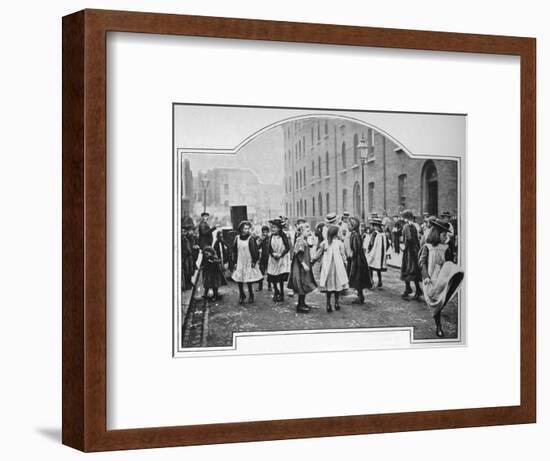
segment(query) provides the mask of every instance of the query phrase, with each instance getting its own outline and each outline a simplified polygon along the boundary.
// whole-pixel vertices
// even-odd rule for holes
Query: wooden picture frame
[[[85,10],[63,17],[63,377],[63,443],[83,451],[97,451],[314,437],[527,423],[536,421],[536,77],[536,41],[531,38],[420,31],[241,19],[96,10]],[[107,228],[106,151],[106,39],[109,31],[358,46],[509,55],[519,56],[521,61],[521,403],[517,406],[331,417],[117,430],[106,430],[106,294]]]

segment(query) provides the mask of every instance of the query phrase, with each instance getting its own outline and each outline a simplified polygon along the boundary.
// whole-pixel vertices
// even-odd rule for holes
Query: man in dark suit
[[[201,220],[198,227],[199,235],[198,244],[202,251],[202,249],[207,246],[212,246],[213,241],[213,237],[212,233],[218,226],[213,226],[211,227],[208,223],[209,216],[210,216],[208,212],[203,212],[201,215]]]

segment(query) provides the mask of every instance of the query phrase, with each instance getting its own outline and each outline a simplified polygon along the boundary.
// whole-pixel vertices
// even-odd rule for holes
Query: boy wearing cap
[[[213,237],[212,232],[218,227],[215,225],[211,227],[208,223],[209,216],[210,216],[208,212],[202,212],[201,215],[201,220],[198,227],[199,236],[198,240],[198,244],[201,249],[207,246],[212,246],[213,241]]]

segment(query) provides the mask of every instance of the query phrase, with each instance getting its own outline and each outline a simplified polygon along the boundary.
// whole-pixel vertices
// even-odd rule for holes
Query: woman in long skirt
[[[406,210],[401,214],[406,223],[403,227],[402,233],[404,246],[402,259],[401,272],[401,280],[405,282],[405,289],[402,298],[408,301],[410,293],[412,294],[411,282],[415,283],[415,292],[414,299],[420,302],[421,290],[420,284],[421,276],[420,267],[418,261],[418,255],[420,248],[420,244],[417,229],[413,222],[414,216],[410,210]]]
[[[357,290],[357,298],[351,303],[356,304],[365,304],[365,299],[363,290],[372,288],[372,281],[368,263],[363,248],[363,242],[359,231],[360,221],[356,218],[352,216],[349,220],[350,235],[349,240],[350,253],[348,256],[348,270],[349,286]]]
[[[313,276],[311,268],[311,262],[310,249],[308,243],[311,231],[308,223],[302,223],[297,226],[296,233],[293,256],[288,284],[288,288],[293,290],[298,296],[298,303],[295,311],[302,313],[306,313],[310,311],[310,307],[306,305],[305,300],[306,295],[316,289],[317,285]]]
[[[259,251],[255,240],[251,235],[251,230],[252,224],[248,221],[242,221],[238,228],[239,234],[235,239],[233,247],[233,262],[235,269],[231,278],[238,284],[240,296],[239,299],[239,304],[243,304],[246,298],[244,291],[244,283],[247,283],[248,293],[248,303],[254,303],[254,294],[252,288],[253,282],[259,282],[263,277],[257,264],[259,259]]]
[[[464,278],[464,273],[453,261],[453,251],[448,243],[449,225],[441,220],[436,219],[431,222],[431,227],[425,243],[420,252],[419,262],[422,274],[424,297],[426,304],[430,308],[435,324],[437,337],[444,337],[441,322],[441,313],[444,308],[457,292]]]
[[[370,221],[374,229],[370,237],[367,249],[367,260],[371,273],[371,279],[373,271],[376,271],[378,278],[378,288],[382,288],[382,272],[387,271],[387,260],[388,242],[386,234],[383,230],[382,220],[378,218],[375,218]]]
[[[322,265],[319,283],[320,292],[326,292],[326,309],[328,313],[332,313],[331,298],[334,293],[335,302],[334,309],[340,311],[339,298],[340,293],[349,287],[349,280],[345,268],[346,255],[343,242],[338,237],[339,227],[334,225],[329,225],[327,232],[327,238],[319,246],[316,254],[312,261],[312,264],[322,258]]]
[[[272,233],[269,239],[269,256],[267,270],[268,278],[268,282],[271,282],[274,288],[274,293],[273,300],[276,302],[284,302],[284,283],[288,280],[288,276],[290,271],[290,256],[289,258],[290,245],[287,236],[283,230],[284,222],[280,219],[275,219],[270,221]]]

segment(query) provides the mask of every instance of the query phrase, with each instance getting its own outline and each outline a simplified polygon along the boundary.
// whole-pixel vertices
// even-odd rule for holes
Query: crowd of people
[[[255,303],[254,291],[262,291],[266,283],[275,303],[285,302],[285,296],[297,296],[296,312],[307,314],[311,309],[305,297],[316,289],[326,294],[326,313],[341,310],[340,297],[343,292],[353,288],[357,295],[352,304],[365,304],[365,290],[373,289],[375,272],[378,289],[383,286],[383,273],[387,270],[390,254],[401,255],[401,279],[404,283],[403,299],[425,302],[431,311],[435,322],[437,336],[444,337],[441,325],[441,311],[458,290],[464,275],[457,265],[458,238],[456,233],[457,223],[447,211],[438,217],[425,214],[420,225],[411,210],[404,210],[390,219],[385,212],[381,218],[374,213],[366,223],[346,212],[340,216],[330,213],[312,229],[306,219],[299,219],[292,225],[286,217],[280,216],[260,225],[243,219],[228,242],[218,225],[209,225],[209,213],[203,212],[196,227],[190,217],[182,226],[181,242],[182,262],[182,284],[184,290],[193,286],[197,268],[201,270],[205,298],[220,300],[219,290],[230,278],[237,284],[239,292],[238,304]],[[320,264],[317,278],[314,274],[315,264]]]

